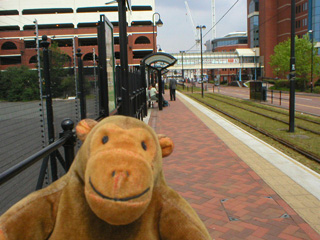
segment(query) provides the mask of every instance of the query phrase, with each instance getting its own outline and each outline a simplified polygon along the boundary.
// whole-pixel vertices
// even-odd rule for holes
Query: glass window
[[[250,47],[259,47],[259,18],[258,16],[255,16],[251,17],[249,21],[250,21]]]
[[[249,14],[255,12],[255,11],[259,11],[259,0],[252,0],[249,5]]]

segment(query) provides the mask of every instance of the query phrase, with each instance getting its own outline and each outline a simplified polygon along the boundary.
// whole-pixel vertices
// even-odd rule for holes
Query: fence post
[[[280,105],[281,107],[281,103],[282,91],[280,91],[280,95],[279,100],[280,98],[279,102],[280,100]]]
[[[83,63],[81,57],[83,54],[81,53],[81,49],[77,49],[77,51],[76,55],[78,59],[78,79],[79,91],[77,94],[80,100],[80,107],[81,119],[85,119],[86,117],[86,103],[84,87],[83,72]]]
[[[74,153],[74,149],[76,141],[76,138],[73,133],[72,137],[69,138],[63,146],[64,147],[65,157],[65,164],[66,172],[68,171],[73,161],[75,155]],[[60,135],[60,137],[72,132],[74,126],[74,122],[70,119],[64,119],[61,124],[63,131]]]
[[[125,92],[122,87],[122,91],[123,103],[124,104],[122,109],[124,110],[123,116],[124,115],[133,117],[135,116],[134,109],[134,83],[132,77],[132,72],[130,71],[128,71],[127,80],[127,85],[126,83],[127,89]],[[127,105],[125,104],[125,100],[127,97]],[[123,85],[123,81],[126,79],[122,79],[122,83]],[[126,96],[124,95],[127,94]]]
[[[145,68],[145,64],[142,64],[141,62],[140,67],[140,78],[142,82],[143,92],[142,98],[143,106],[143,113],[144,111],[143,117],[146,117],[148,113],[147,98],[147,90],[146,77]]]
[[[121,76],[121,71],[120,66],[116,66],[115,83],[116,93],[116,97],[118,110],[118,114],[122,114],[122,92],[121,87],[122,89]]]
[[[49,144],[53,143],[55,138],[54,133],[53,114],[52,99],[51,90],[50,69],[49,54],[49,50],[48,48],[50,44],[46,35],[44,35],[41,42],[41,46],[43,49],[43,69],[45,82],[45,86],[46,96],[45,94],[46,102],[47,121],[48,129],[48,136]],[[53,152],[50,156],[51,169],[52,177],[52,181],[54,181],[58,179],[57,172],[57,165],[56,161],[55,152]]]
[[[273,90],[271,90],[271,104],[273,104]]]
[[[158,81],[158,90],[159,94],[157,95],[159,95],[158,100],[159,110],[162,110],[163,108],[163,102],[162,87],[162,76],[161,71],[157,69]]]
[[[126,2],[128,1],[122,0],[118,0],[118,7],[119,31],[120,53],[120,60],[122,84],[121,91],[122,89],[122,114],[126,116],[133,116],[132,106],[132,102],[130,98],[132,93],[132,89],[130,87],[129,69],[128,62],[128,40],[127,31],[126,6]]]

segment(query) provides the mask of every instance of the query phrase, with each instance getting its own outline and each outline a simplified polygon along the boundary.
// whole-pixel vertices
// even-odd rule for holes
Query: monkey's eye
[[[104,136],[102,139],[102,143],[105,144],[107,143],[109,139],[108,136]]]
[[[146,152],[147,148],[147,147],[144,141],[142,141],[141,144],[142,147]]]

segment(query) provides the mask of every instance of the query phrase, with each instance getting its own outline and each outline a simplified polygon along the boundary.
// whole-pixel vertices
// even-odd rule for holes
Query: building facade
[[[272,68],[269,64],[270,60],[270,56],[274,53],[274,47],[281,42],[286,40],[291,37],[291,0],[247,0],[247,11],[248,41],[250,49],[260,47],[260,60],[259,64],[263,70],[261,75],[264,77],[275,77],[272,72]],[[320,2],[317,0],[296,0],[296,4],[295,31],[297,36],[300,37],[308,33],[309,29],[314,31],[314,38],[315,42],[320,42]]]
[[[218,83],[226,83],[230,84],[237,81],[242,82],[254,79],[255,76],[252,75],[250,69],[254,69],[258,67],[257,63],[257,59],[258,53],[255,52],[254,49],[240,48],[233,51],[215,52],[210,52],[208,51],[203,53],[203,59],[204,79],[210,81],[214,80]],[[173,66],[168,69],[172,72],[168,74],[169,77],[171,73],[176,72],[178,78],[182,76],[182,71],[183,69],[185,79],[192,81],[199,81],[201,78],[201,55],[199,52],[193,53],[187,52],[189,53],[173,53],[172,55],[177,59],[177,63]]]
[[[120,53],[119,40],[118,15],[118,7],[116,1],[106,5],[106,1],[98,0],[89,1],[83,0],[54,0],[40,1],[32,0],[28,1],[18,0],[2,0],[0,11],[0,71],[9,67],[22,64],[34,69],[36,61],[36,33],[35,22],[38,22],[39,36],[47,35],[50,42],[56,42],[61,49],[68,55],[72,62],[74,50],[80,48],[82,52],[85,65],[92,65],[93,56],[94,52],[98,53],[97,40],[97,26],[101,14],[106,15],[113,25],[114,29],[115,56],[119,64]],[[157,27],[153,25],[157,17],[155,14],[155,0],[131,0],[132,10],[127,12],[128,32],[128,63],[132,66],[139,65],[142,58],[151,53],[156,40]]]
[[[246,32],[232,32],[221,38],[217,38],[210,41],[211,46],[209,47],[207,45],[207,50],[209,49],[213,52],[218,53],[230,52],[233,53],[237,51],[237,49],[244,49],[248,48],[248,38]],[[251,75],[251,70],[244,68],[236,68],[233,66],[231,61],[229,65],[225,65],[225,67],[217,69],[208,69],[209,81],[212,78],[221,82],[228,82],[229,84],[234,81],[237,81],[241,79],[248,80],[251,78],[250,73]]]

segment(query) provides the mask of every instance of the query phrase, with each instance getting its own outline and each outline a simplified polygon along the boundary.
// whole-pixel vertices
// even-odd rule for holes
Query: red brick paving
[[[174,141],[175,149],[172,155],[164,159],[163,166],[166,179],[169,185],[178,192],[190,203],[204,223],[213,239],[278,239],[320,239],[319,235],[284,201],[244,162],[196,116],[178,99],[160,111],[153,109],[149,123],[158,133],[166,134]],[[290,214],[287,218],[285,214]]]

